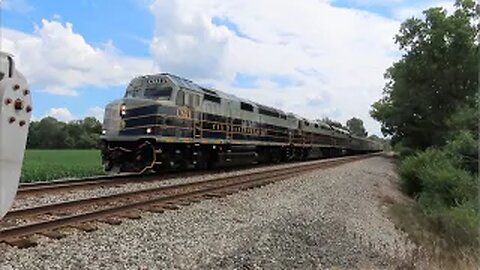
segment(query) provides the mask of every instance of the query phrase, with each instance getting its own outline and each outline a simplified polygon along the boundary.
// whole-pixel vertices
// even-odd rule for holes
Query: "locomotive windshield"
[[[172,87],[168,86],[158,86],[154,87],[146,88],[144,92],[144,97],[148,98],[157,99],[167,100],[171,98],[170,97],[172,92]]]

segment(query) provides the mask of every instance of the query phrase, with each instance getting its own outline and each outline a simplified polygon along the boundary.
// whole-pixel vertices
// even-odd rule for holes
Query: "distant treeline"
[[[95,117],[87,117],[82,120],[76,120],[66,123],[58,120],[52,117],[46,117],[38,121],[33,121],[30,125],[27,146],[28,149],[92,149],[99,148],[100,144],[100,136],[102,129],[102,125]],[[334,122],[327,118],[324,122],[348,129],[355,135],[362,137],[366,137],[368,133],[365,130],[362,119],[354,118],[350,119],[345,126],[338,122]],[[389,140],[380,138],[375,135],[368,136],[368,138],[379,142],[383,144],[389,144]]]
[[[92,149],[100,147],[100,136],[102,129],[102,125],[95,117],[87,117],[82,120],[76,120],[66,123],[58,120],[52,117],[46,117],[38,121],[34,121],[30,124],[27,145],[27,149]]]

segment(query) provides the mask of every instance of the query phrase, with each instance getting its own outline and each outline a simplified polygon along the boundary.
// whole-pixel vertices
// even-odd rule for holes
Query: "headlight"
[[[152,132],[152,128],[147,128],[146,131],[147,134],[151,134]]]
[[[126,114],[126,112],[127,108],[125,104],[122,104],[120,107],[120,114],[121,116],[125,116]]]
[[[102,135],[105,135],[106,134],[106,130],[104,130],[106,129],[102,130]]]

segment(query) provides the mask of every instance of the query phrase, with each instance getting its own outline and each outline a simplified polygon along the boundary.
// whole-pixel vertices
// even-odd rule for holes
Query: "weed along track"
[[[360,156],[331,159],[290,167],[216,178],[202,181],[140,190],[107,196],[90,198],[11,211],[0,223],[0,242],[21,247],[28,247],[36,245],[35,241],[31,239],[33,234],[41,234],[50,238],[61,238],[65,236],[61,229],[71,227],[86,231],[91,231],[96,229],[95,221],[110,224],[119,224],[123,218],[139,219],[142,211],[160,213],[166,210],[174,210],[186,205],[206,199],[225,196],[238,191],[261,186],[314,170],[335,167],[350,162],[374,156],[374,154]]]

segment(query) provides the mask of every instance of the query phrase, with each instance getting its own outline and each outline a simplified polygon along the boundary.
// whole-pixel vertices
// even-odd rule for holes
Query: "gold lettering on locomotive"
[[[183,118],[190,119],[192,118],[192,113],[190,109],[185,107],[179,107],[181,108],[177,108],[177,115],[179,118]]]

